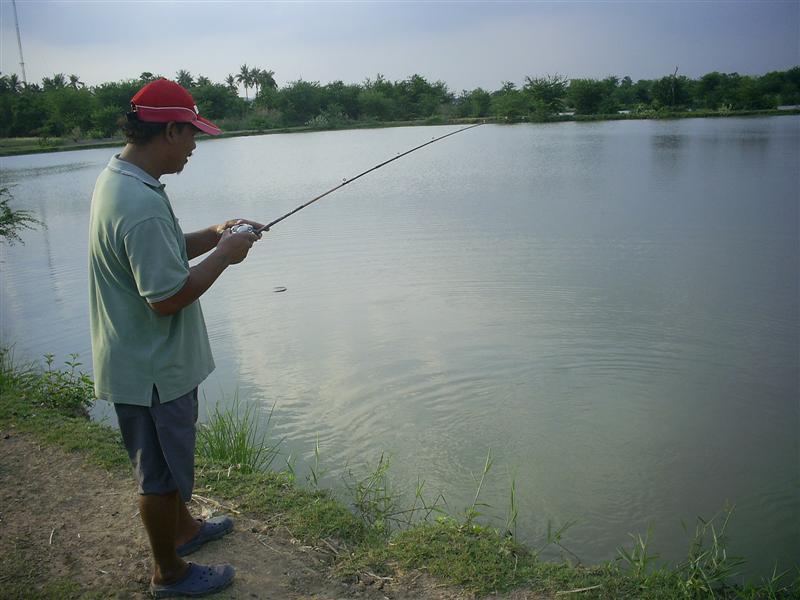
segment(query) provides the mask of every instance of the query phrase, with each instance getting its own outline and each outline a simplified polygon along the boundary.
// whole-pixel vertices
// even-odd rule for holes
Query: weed
[[[477,489],[472,504],[465,512],[465,522],[467,525],[471,525],[475,518],[481,514],[477,509],[478,506],[487,507],[487,504],[479,502],[479,498],[487,475],[493,466],[494,458],[493,460],[491,449],[489,449],[487,454],[482,472],[479,479],[475,477],[477,484]]]
[[[729,556],[726,548],[727,540],[725,533],[729,522],[733,514],[734,507],[722,509],[724,517],[719,528],[715,525],[718,515],[707,521],[702,518],[698,517],[694,533],[691,539],[687,559],[676,568],[682,576],[682,585],[687,595],[691,597],[702,595],[713,597],[716,590],[725,586],[726,580],[738,574],[737,569],[743,565],[744,561],[741,557]]]
[[[319,484],[321,479],[327,472],[327,470],[321,468],[319,437],[318,434],[316,437],[314,451],[314,465],[309,467],[309,473],[306,477],[307,482],[315,489],[319,489]]]
[[[505,531],[505,535],[514,540],[517,540],[517,528],[518,508],[518,504],[516,492],[516,479],[512,478],[510,489],[509,505],[506,518]]]
[[[577,523],[577,520],[569,520],[559,527],[554,527],[552,521],[548,520],[547,527],[547,531],[545,540],[537,549],[532,552],[533,556],[538,558],[541,553],[549,546],[554,545],[560,548],[563,560],[566,562],[565,554],[569,554],[576,559],[576,563],[580,564],[580,560],[576,554],[564,546],[562,542],[564,534]]]
[[[73,352],[65,363],[68,369],[53,369],[54,355],[50,354],[45,355],[46,368],[37,381],[34,389],[41,404],[55,409],[60,412],[72,416],[88,416],[88,411],[92,406],[95,400],[94,385],[89,376],[78,369],[82,364],[78,359],[78,355]]]
[[[6,240],[11,244],[18,242],[23,243],[19,231],[25,229],[32,229],[37,225],[44,225],[41,221],[32,216],[29,211],[21,210],[14,210],[10,208],[9,203],[13,196],[7,187],[0,187],[0,241]]]
[[[278,454],[278,450],[282,440],[271,444],[267,443],[267,433],[274,409],[273,405],[263,426],[263,432],[259,434],[260,426],[256,409],[252,404],[241,409],[237,390],[231,404],[221,409],[220,402],[216,404],[209,419],[197,429],[197,453],[210,462],[218,462],[236,466],[244,472],[262,471],[268,469]]]
[[[404,495],[394,490],[389,479],[390,459],[382,453],[375,468],[364,477],[358,478],[348,468],[345,484],[357,513],[368,526],[380,537],[388,537],[394,528],[402,529],[410,527],[413,523],[429,520],[432,514],[444,514],[445,497],[440,493],[431,502],[426,498],[424,492],[425,481],[418,478],[411,507],[403,508],[400,503]]]
[[[660,557],[656,554],[648,554],[648,547],[652,528],[648,527],[647,531],[644,538],[639,534],[628,534],[635,541],[632,549],[628,550],[622,547],[618,547],[618,560],[622,560],[628,565],[631,574],[634,579],[639,579],[645,575],[650,564]]]
[[[366,524],[373,528],[381,535],[389,535],[392,520],[399,512],[397,505],[399,495],[392,491],[388,477],[388,471],[390,467],[390,459],[382,453],[374,470],[365,477],[359,479],[348,469],[345,485],[350,493],[355,509]]]

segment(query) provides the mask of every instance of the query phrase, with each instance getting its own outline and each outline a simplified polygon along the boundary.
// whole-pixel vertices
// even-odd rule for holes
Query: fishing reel
[[[255,229],[252,225],[243,223],[232,226],[230,229],[231,232],[235,234],[238,233],[255,233]]]

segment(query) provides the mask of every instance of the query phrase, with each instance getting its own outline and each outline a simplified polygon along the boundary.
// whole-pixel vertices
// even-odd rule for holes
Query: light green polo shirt
[[[199,299],[171,316],[159,316],[147,303],[168,299],[181,289],[189,276],[189,264],[184,235],[173,212],[163,184],[141,169],[114,156],[97,180],[91,202],[89,245],[89,282],[90,316],[95,393],[98,398],[117,403],[150,406],[153,386],[157,388],[162,404],[192,391],[215,369]]]

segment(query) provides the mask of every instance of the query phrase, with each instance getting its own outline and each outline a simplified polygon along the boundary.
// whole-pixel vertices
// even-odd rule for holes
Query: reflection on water
[[[204,386],[204,407],[238,393],[267,412],[276,404],[273,421],[289,455],[310,458],[317,437],[333,486],[346,464],[356,469],[388,451],[398,485],[413,487],[419,474],[433,493],[442,490],[453,512],[466,508],[475,492],[471,474],[480,470],[489,447],[498,459],[484,498],[502,526],[510,482],[515,479],[521,506],[520,531],[530,541],[542,535],[548,521],[579,520],[566,541],[585,563],[609,559],[630,533],[655,525],[654,550],[672,560],[686,550],[680,521],[712,516],[728,501],[738,506],[732,525],[733,551],[748,556],[758,573],[800,554],[800,503],[798,499],[798,151],[800,118],[566,124],[481,127],[420,151],[369,175],[276,226],[258,243],[245,263],[228,270],[202,301],[218,369]],[[95,151],[3,159],[4,181],[15,182],[16,199],[48,221],[48,230],[27,233],[25,245],[2,249],[2,333],[24,356],[89,351],[85,266],[86,220],[93,181],[111,152]],[[202,141],[184,175],[164,179],[185,231],[241,215],[269,221],[349,177],[444,131],[439,128],[404,128]]]

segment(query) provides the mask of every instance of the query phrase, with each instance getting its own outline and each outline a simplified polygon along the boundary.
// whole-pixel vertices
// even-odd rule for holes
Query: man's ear
[[[165,137],[168,142],[173,142],[179,133],[179,128],[176,122],[170,120],[166,126],[164,132]]]

